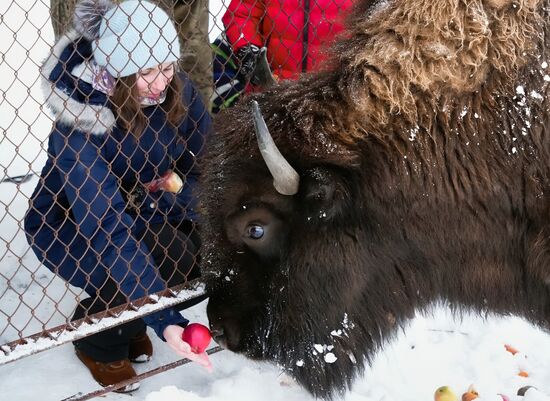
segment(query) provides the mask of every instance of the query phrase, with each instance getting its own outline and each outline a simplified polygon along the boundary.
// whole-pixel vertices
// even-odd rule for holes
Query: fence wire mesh
[[[68,330],[73,331],[76,325],[71,320],[83,321],[101,308],[92,308],[83,300],[97,293],[97,301],[112,307],[124,303],[121,299],[114,301],[121,282],[136,280],[135,292],[142,296],[133,296],[134,305],[144,295],[154,295],[143,274],[134,272],[136,250],[145,249],[151,253],[140,257],[153,259],[142,263],[157,266],[165,286],[177,289],[169,296],[177,298],[183,287],[176,287],[197,276],[198,250],[189,248],[198,243],[196,225],[186,220],[176,227],[174,216],[186,209],[188,205],[176,205],[177,195],[173,196],[171,208],[159,205],[163,200],[152,192],[167,192],[145,186],[162,186],[162,174],[172,168],[185,182],[192,180],[196,170],[195,159],[190,157],[178,165],[163,166],[153,155],[154,151],[169,158],[184,151],[174,151],[177,135],[172,142],[165,140],[155,149],[146,141],[122,136],[115,146],[129,145],[132,155],[123,154],[124,150],[107,155],[105,146],[94,141],[93,134],[109,130],[101,116],[108,109],[87,115],[86,107],[78,107],[78,101],[94,103],[92,92],[76,94],[82,87],[67,88],[63,74],[68,71],[76,78],[77,74],[72,58],[63,58],[61,42],[68,43],[71,33],[73,3],[52,1],[51,5],[68,8],[68,14],[60,13],[50,18],[50,4],[43,1],[15,1],[1,4],[0,16],[2,92],[0,120],[2,131],[0,146],[2,174],[0,200],[3,209],[0,216],[0,343],[7,359],[12,361],[14,345],[34,340],[39,333],[57,340]],[[73,126],[68,130],[57,130],[59,143],[53,146],[48,138],[55,121]],[[72,141],[81,134],[88,139],[96,153],[91,160],[85,160],[88,150]],[[141,163],[114,168],[113,159],[131,160],[138,153],[142,155]],[[127,99],[121,98],[119,109],[129,108],[134,115],[128,114],[127,125],[140,110],[132,110]],[[152,127],[152,136],[158,144],[166,134],[162,127]],[[87,118],[96,118],[99,123],[90,125],[92,134],[84,129]],[[56,40],[51,21],[64,33]],[[123,35],[143,29],[130,24]],[[198,114],[189,120],[197,125],[205,116]],[[52,71],[55,67],[64,70],[51,81]],[[132,223],[139,218],[142,223],[140,233]],[[110,326],[101,325],[103,316],[92,320],[104,329]],[[103,175],[93,173],[99,166],[107,169]],[[151,126],[148,116],[144,115],[143,125]],[[74,315],[75,304],[84,309]],[[196,127],[187,127],[191,138]],[[143,182],[148,169],[151,177]],[[119,274],[118,279],[106,279],[114,275]],[[163,308],[162,302],[152,310]],[[77,333],[67,339],[78,338]]]
[[[200,240],[196,222],[189,216],[195,204],[185,189],[196,181],[197,157],[203,150],[202,126],[210,109],[213,114],[234,104],[245,92],[258,91],[279,80],[297,78],[301,73],[325,67],[327,45],[337,36],[350,3],[346,0],[261,1],[257,0],[208,1],[150,0],[167,12],[175,24],[181,45],[178,66],[155,58],[165,46],[163,34],[151,44],[153,62],[138,73],[119,77],[111,70],[107,77],[99,64],[90,63],[91,56],[100,57],[92,46],[93,40],[83,41],[73,27],[74,0],[19,0],[0,3],[0,127],[2,134],[0,141],[0,336],[0,364],[91,334],[201,296],[204,288],[199,284]],[[130,12],[123,30],[114,23],[105,28],[119,46],[136,34],[143,40],[142,32],[169,32],[168,28],[153,20],[136,22]],[[135,73],[134,59],[140,47],[134,43],[114,52],[103,54],[103,58]],[[185,79],[177,78],[176,68],[187,72],[197,87],[182,108],[179,99],[186,96]],[[196,113],[192,109],[201,98],[207,108]],[[168,89],[156,88],[162,80]],[[115,77],[115,86],[110,85],[108,77]],[[164,288],[153,285],[160,279]],[[185,128],[177,124],[185,118]],[[38,345],[44,338],[51,342]],[[166,116],[158,119],[157,111]],[[107,2],[96,0],[98,6]]]

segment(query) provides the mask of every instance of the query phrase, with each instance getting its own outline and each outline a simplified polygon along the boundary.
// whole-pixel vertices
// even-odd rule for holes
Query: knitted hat
[[[81,0],[75,9],[75,29],[91,41],[94,58],[97,64],[106,68],[109,73],[115,77],[124,77],[136,73],[141,69],[146,69],[164,63],[177,61],[180,53],[180,47],[176,30],[169,16],[159,6],[145,0],[127,0],[117,5],[108,0]]]

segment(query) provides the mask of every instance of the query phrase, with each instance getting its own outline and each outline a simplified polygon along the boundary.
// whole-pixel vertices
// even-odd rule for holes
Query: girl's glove
[[[236,55],[240,63],[240,68],[239,73],[244,77],[247,82],[250,82],[256,86],[254,74],[260,53],[260,49],[257,45],[250,44],[241,48],[237,51]]]
[[[184,330],[181,326],[175,325],[169,325],[164,329],[163,334],[164,338],[169,346],[173,349],[176,354],[195,362],[204,367],[210,372],[213,370],[212,365],[206,352],[198,353],[191,352],[191,346],[186,342],[182,340],[182,335]]]
[[[245,78],[245,80],[253,85],[266,88],[278,82],[272,72],[267,59],[267,47],[262,47],[261,49],[254,45],[247,45],[239,50],[237,53],[237,57],[241,60],[241,68],[240,72]]]

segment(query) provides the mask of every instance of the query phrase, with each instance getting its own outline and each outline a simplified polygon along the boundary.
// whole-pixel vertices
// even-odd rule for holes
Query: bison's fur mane
[[[439,299],[450,300],[456,308],[519,314],[548,329],[550,270],[550,169],[549,104],[550,46],[550,0],[364,0],[356,5],[349,19],[347,31],[332,48],[333,55],[326,71],[279,85],[256,96],[276,145],[302,177],[317,166],[330,166],[338,175],[344,205],[335,212],[333,225],[319,218],[320,237],[306,231],[293,234],[317,253],[313,255],[304,248],[289,257],[296,266],[316,266],[326,260],[342,260],[341,265],[325,266],[326,274],[321,277],[286,266],[293,278],[287,282],[274,281],[268,289],[259,284],[257,297],[269,298],[272,314],[265,330],[276,330],[278,335],[264,342],[261,357],[275,360],[288,370],[312,393],[326,397],[349,386],[354,376],[393,333],[418,310]],[[226,187],[226,182],[241,182],[252,187],[270,174],[260,160],[248,100],[218,116],[206,161],[202,197],[206,220],[203,234],[222,245],[224,206],[244,190]],[[345,305],[357,335],[336,339],[343,353],[331,366],[316,362],[303,345],[288,349],[294,338],[309,339],[311,344],[324,340],[328,329],[343,318],[332,305]],[[368,274],[371,279],[361,301],[346,299],[363,282],[354,279]],[[218,262],[210,254],[222,255],[226,250],[212,249],[205,242],[206,268]],[[315,366],[317,374],[295,367],[298,359]],[[279,286],[287,291],[285,299],[268,296]],[[390,269],[383,272],[377,262],[395,261]],[[510,267],[525,262],[525,271]],[[307,305],[321,305],[313,310],[298,308]],[[307,313],[307,326],[300,322]],[[267,338],[267,333],[257,333],[259,338]],[[459,265],[462,271],[449,271]]]

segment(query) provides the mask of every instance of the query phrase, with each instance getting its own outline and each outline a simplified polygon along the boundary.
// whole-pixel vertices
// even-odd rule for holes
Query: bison
[[[272,361],[284,369],[315,396],[329,399],[349,389],[355,377],[406,321],[435,303],[445,302],[458,312],[466,310],[503,315],[518,315],[545,329],[550,328],[550,67],[550,0],[364,0],[357,3],[342,38],[334,46],[326,70],[290,83],[283,83],[254,96],[219,117],[205,160],[201,193],[205,244],[203,263],[210,299],[206,310],[217,342],[252,359]]]

